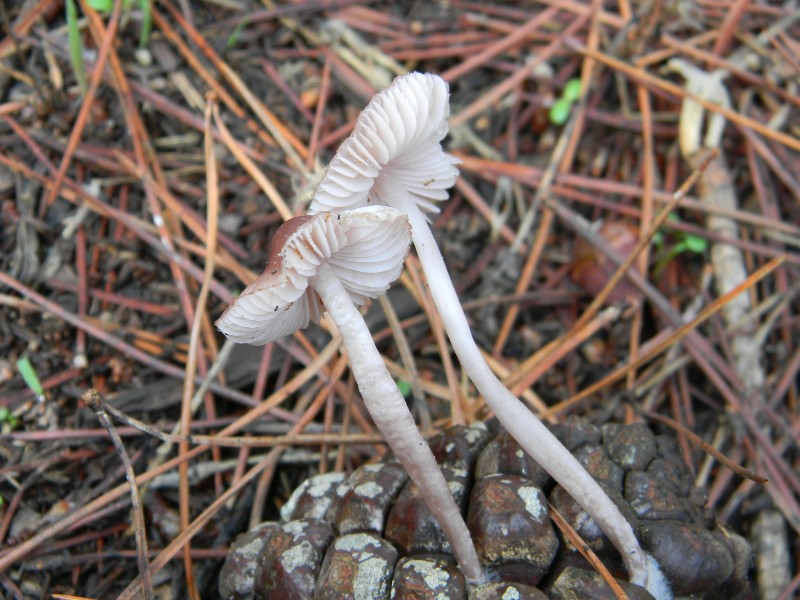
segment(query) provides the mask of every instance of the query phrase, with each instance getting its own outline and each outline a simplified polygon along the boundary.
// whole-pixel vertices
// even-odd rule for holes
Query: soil
[[[255,523],[275,518],[295,487],[313,474],[353,470],[386,454],[325,322],[264,347],[231,346],[212,325],[233,298],[264,269],[270,239],[282,220],[304,212],[324,170],[370,97],[406,71],[437,72],[450,85],[450,132],[443,147],[461,160],[459,179],[431,222],[474,334],[497,374],[548,423],[579,415],[596,424],[642,422],[677,435],[681,458],[708,495],[704,508],[719,522],[749,539],[755,558],[750,575],[761,598],[792,597],[798,585],[796,546],[800,522],[798,452],[800,168],[797,77],[800,27],[790,4],[733,1],[676,3],[510,2],[327,2],[27,0],[0,6],[0,473],[0,587],[4,598],[131,597],[142,583],[158,597],[216,597],[218,573],[232,539]],[[375,301],[364,309],[368,326],[426,435],[491,416],[447,344],[414,253],[386,298],[393,311]],[[766,485],[732,469],[738,464],[770,480]],[[611,279],[627,256],[634,264],[618,283]]]

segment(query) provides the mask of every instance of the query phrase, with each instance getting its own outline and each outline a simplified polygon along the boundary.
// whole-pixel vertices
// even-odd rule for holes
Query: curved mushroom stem
[[[465,576],[471,582],[483,581],[483,571],[469,531],[444,477],[429,447],[421,435],[396,384],[388,372],[363,319],[330,266],[322,264],[310,282],[322,300],[331,318],[337,326],[349,355],[350,365],[363,399],[376,425],[410,477],[416,483],[427,506],[442,528]]]
[[[649,571],[647,558],[634,534],[633,529],[610,498],[577,460],[525,405],[502,384],[490,369],[477,346],[439,249],[425,216],[412,199],[403,194],[383,189],[379,196],[389,205],[406,213],[412,226],[412,240],[424,270],[438,311],[441,317],[454,351],[466,372],[499,420],[525,451],[539,463],[576,501],[591,516],[620,552],[632,582],[648,588]]]

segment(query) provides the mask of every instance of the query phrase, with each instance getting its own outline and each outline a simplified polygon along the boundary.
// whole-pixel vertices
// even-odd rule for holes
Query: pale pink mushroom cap
[[[423,211],[439,212],[436,202],[448,199],[447,189],[452,187],[458,174],[458,160],[443,151],[440,142],[448,132],[449,92],[447,82],[434,74],[410,73],[396,78],[388,88],[376,94],[359,116],[351,136],[341,144],[317,190],[309,208],[309,213],[350,209],[370,204],[388,204],[381,196],[381,190],[403,190],[412,196]]]
[[[309,282],[324,261],[329,264],[355,304],[359,305],[384,293],[400,273],[410,245],[410,229],[406,215],[396,210],[382,206],[372,206],[339,213],[324,212],[311,216],[296,217],[283,224],[276,233],[270,247],[270,257],[264,273],[242,292],[215,323],[218,329],[234,342],[261,345],[281,338],[307,326],[311,319],[318,323],[322,310],[320,301]]]

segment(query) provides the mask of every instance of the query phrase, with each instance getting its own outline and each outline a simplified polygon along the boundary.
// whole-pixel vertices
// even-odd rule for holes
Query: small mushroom
[[[410,243],[408,219],[399,210],[381,206],[371,206],[339,213],[325,212],[291,219],[280,227],[271,243],[270,258],[264,273],[239,296],[215,324],[228,338],[236,342],[260,345],[280,338],[308,325],[310,320],[318,321],[324,307],[338,328],[349,356],[351,368],[365,404],[377,426],[409,475],[418,486],[430,510],[442,527],[467,578],[476,581],[482,580],[482,568],[463,517],[431,452],[421,435],[396,384],[388,372],[356,305],[382,294],[399,275]]]
[[[318,187],[309,209],[310,214],[322,211],[351,209],[371,204],[391,206],[407,214],[412,228],[412,239],[452,346],[467,374],[505,428],[594,519],[620,552],[632,581],[654,591],[661,580],[655,573],[652,558],[646,556],[629,525],[616,506],[580,464],[524,404],[519,401],[497,378],[488,366],[472,336],[469,325],[428,222],[426,213],[439,212],[435,202],[448,199],[447,189],[453,185],[458,174],[457,159],[444,152],[440,142],[448,132],[449,94],[447,82],[432,74],[411,73],[396,78],[390,87],[378,93],[359,116],[352,134],[340,147]]]

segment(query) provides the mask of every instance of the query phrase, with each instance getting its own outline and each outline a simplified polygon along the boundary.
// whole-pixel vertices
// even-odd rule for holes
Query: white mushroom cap
[[[410,245],[410,229],[406,215],[397,210],[382,206],[370,206],[339,213],[323,212],[316,215],[293,218],[282,225],[271,242],[269,260],[264,273],[242,292],[215,324],[233,342],[261,345],[281,338],[307,326],[310,320],[319,321],[321,310],[320,300],[309,283],[321,265],[327,261],[356,305],[384,293],[399,275]]]
[[[369,204],[387,204],[380,198],[382,189],[400,189],[412,195],[421,209],[433,212],[439,212],[435,202],[448,199],[447,189],[452,187],[458,174],[456,165],[459,161],[442,150],[440,142],[448,132],[449,92],[447,82],[433,74],[411,73],[396,78],[388,88],[378,93],[361,113],[350,137],[342,143],[317,189],[309,209],[310,214],[323,211],[351,209]]]

